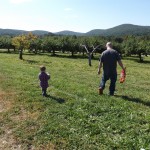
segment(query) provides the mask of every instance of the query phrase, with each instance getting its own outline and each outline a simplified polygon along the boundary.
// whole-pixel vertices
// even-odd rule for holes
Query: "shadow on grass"
[[[13,51],[7,52],[9,51],[5,51],[1,50],[3,51],[0,50],[0,53],[9,54],[18,54],[19,56],[19,52],[17,51]]]
[[[124,60],[129,60],[142,64],[150,64],[150,61],[149,60],[145,60],[146,57],[149,57],[147,56],[143,57],[143,61],[140,61],[139,57],[137,56],[131,56],[129,57],[123,57]]]
[[[78,54],[74,54],[73,56],[69,54],[66,54],[62,55],[64,54],[60,55],[62,54],[58,54],[52,55],[54,54],[48,55],[52,57],[63,58],[76,59],[88,59],[88,57],[86,53],[84,54],[86,55]],[[99,56],[95,56],[94,54],[94,58],[93,56],[92,60],[98,60],[99,58]]]
[[[24,58],[24,61],[28,62],[26,63],[35,64],[39,62],[40,61],[30,60],[25,60]]]
[[[47,95],[46,98],[50,98],[56,101],[61,104],[65,102],[65,100],[61,98],[59,98],[49,95]]]
[[[148,102],[143,101],[139,98],[132,98],[128,96],[122,96],[116,95],[116,97],[119,97],[125,100],[133,102],[142,104],[146,106],[150,107],[150,101]]]
[[[82,54],[74,54],[73,56],[69,53],[60,53],[56,52],[55,54],[46,52],[45,53],[41,52],[34,53],[30,52],[24,52],[23,50],[23,56],[27,55],[28,56],[45,56],[52,57],[61,58],[76,59],[88,59],[88,57],[86,53],[84,55]],[[19,52],[17,51],[8,53],[8,51],[0,51],[0,53],[11,54],[18,54],[19,56]],[[96,56],[95,54],[93,58],[91,59],[93,60],[98,60],[99,59],[99,55]],[[99,54],[98,52],[97,54]]]
[[[144,64],[150,64],[150,61],[146,60],[145,60],[142,62],[139,61],[139,60],[136,62]]]
[[[80,54],[74,54],[73,56],[69,53],[60,53],[56,52],[55,54],[46,52],[44,53],[40,52],[42,53],[33,54],[35,53],[25,53],[22,55],[26,55],[41,56],[45,56],[52,57],[61,58],[76,59],[88,59],[88,57],[86,53],[84,55]],[[95,54],[93,58],[91,59],[93,60],[98,60],[99,59],[99,55],[96,56]]]

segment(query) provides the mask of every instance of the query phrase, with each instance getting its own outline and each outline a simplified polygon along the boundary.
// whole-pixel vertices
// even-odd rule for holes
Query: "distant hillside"
[[[9,29],[0,29],[0,35],[12,35],[12,36],[24,34],[29,34],[27,33],[31,32],[36,35],[45,35],[46,34],[53,35],[53,33],[46,31],[41,30],[27,31],[23,30]]]
[[[79,36],[84,35],[84,33],[76,32],[66,30],[64,31],[57,32],[54,34],[59,35],[74,35]]]
[[[88,35],[93,35],[108,36],[114,36],[129,35],[150,35],[150,26],[141,26],[129,24],[123,24],[112,28],[103,30],[99,29],[92,30],[86,33],[85,35],[90,36]]]
[[[104,35],[105,30],[101,29],[94,29],[88,32],[84,34],[87,36],[98,35]]]
[[[115,36],[130,35],[150,35],[150,26],[141,26],[129,24],[123,24],[112,28],[106,29],[95,29],[90,31],[86,33],[81,33],[69,31],[63,31],[55,33],[58,34],[58,33],[62,35],[73,35],[82,36],[80,35],[87,36]]]
[[[45,34],[51,35],[55,35],[52,33],[47,31],[41,30],[36,30],[32,31],[29,31],[36,35],[47,35]]]
[[[26,34],[28,32],[23,30],[9,29],[0,29],[0,35],[15,35]]]
[[[6,29],[0,29],[0,35],[14,35],[27,34],[28,32],[32,32],[33,34],[40,35],[68,35],[85,36],[114,36],[131,35],[150,35],[150,26],[142,26],[130,24],[123,24],[112,28],[106,29],[95,29],[90,31],[86,33],[84,33],[69,31],[67,30],[54,33],[42,30],[27,31],[23,30]]]

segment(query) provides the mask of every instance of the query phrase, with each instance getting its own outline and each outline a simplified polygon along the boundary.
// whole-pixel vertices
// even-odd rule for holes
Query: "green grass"
[[[1,102],[5,103],[4,111],[1,111],[0,130],[0,135],[5,136],[6,132],[6,128],[12,131],[13,136],[17,144],[21,146],[22,149],[48,149],[83,150],[99,150],[104,149],[109,150],[137,150],[141,148],[150,149],[150,79],[150,57],[146,58],[146,63],[140,63],[136,62],[136,59],[122,59],[127,69],[127,74],[126,83],[120,84],[118,78],[116,96],[110,97],[107,95],[108,91],[109,83],[108,81],[103,96],[98,96],[98,88],[101,75],[97,76],[98,59],[92,60],[92,67],[88,66],[87,59],[75,59],[69,58],[53,57],[46,55],[24,55],[24,60],[22,61],[18,59],[18,54],[12,54],[0,53],[0,87],[1,93],[6,93],[0,95]],[[42,98],[38,80],[39,66],[43,64],[47,67],[47,71],[51,74],[50,86],[48,89],[49,98]],[[120,75],[121,68],[118,67],[118,72]]]

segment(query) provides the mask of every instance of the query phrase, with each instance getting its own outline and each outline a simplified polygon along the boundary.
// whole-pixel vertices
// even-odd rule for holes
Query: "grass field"
[[[87,59],[73,58],[54,57],[47,55],[33,55],[26,53],[23,61],[18,59],[18,54],[14,54],[0,53],[0,149],[15,149],[28,150],[32,149],[39,150],[117,150],[139,150],[142,148],[146,150],[150,150],[150,57],[145,58],[146,63],[138,63],[135,58],[122,59],[127,69],[127,76],[125,84],[120,84],[118,79],[117,84],[116,96],[111,97],[107,95],[108,91],[109,83],[108,81],[103,96],[98,96],[98,88],[101,75],[97,76],[98,58],[92,61],[92,67],[88,66]],[[48,90],[49,97],[45,98],[42,97],[38,79],[39,67],[42,63],[47,67],[47,71],[51,74],[50,86]],[[122,70],[118,66],[118,74]]]

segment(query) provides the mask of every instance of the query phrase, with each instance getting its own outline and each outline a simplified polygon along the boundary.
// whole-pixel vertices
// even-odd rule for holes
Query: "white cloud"
[[[67,15],[66,14],[65,19],[73,19],[80,18],[76,15],[72,14],[73,15]]]
[[[72,8],[65,8],[64,11],[72,11]]]
[[[10,0],[10,3],[18,4],[26,2],[29,2],[33,0]]]

